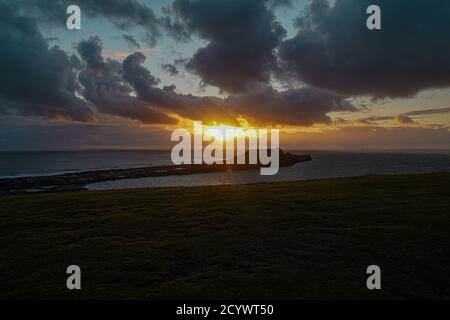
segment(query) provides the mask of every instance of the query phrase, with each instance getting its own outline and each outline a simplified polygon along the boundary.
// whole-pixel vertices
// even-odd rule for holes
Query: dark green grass
[[[102,299],[219,298],[241,299],[264,298],[271,299],[326,298],[450,298],[450,174],[388,176],[252,185],[74,193],[0,197],[0,298],[98,298]],[[82,270],[82,291],[68,291],[65,286],[67,265],[78,264]],[[369,291],[366,287],[366,267],[373,263],[382,268],[382,291]]]

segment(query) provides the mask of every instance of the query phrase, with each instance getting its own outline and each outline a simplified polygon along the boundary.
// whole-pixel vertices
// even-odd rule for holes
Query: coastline
[[[52,175],[21,177],[0,179],[0,195],[24,193],[40,193],[57,192],[80,191],[87,190],[87,185],[101,182],[121,180],[143,178],[175,176],[180,176],[219,172],[257,170],[264,166],[257,164],[247,164],[243,165],[233,164],[215,164],[211,165],[201,164],[189,164],[187,165],[175,165],[155,166],[138,168],[120,169],[85,171]],[[312,161],[311,155],[298,155],[280,150],[280,167],[288,167],[303,162]]]
[[[311,152],[312,161],[281,161],[280,171],[275,176],[261,176],[257,166],[236,166],[232,168],[221,165],[213,166],[202,165],[182,167],[171,165],[170,155],[159,153],[153,154],[128,152],[116,154],[94,152],[85,154],[72,154],[56,157],[52,155],[39,158],[21,157],[17,158],[17,168],[25,168],[24,163],[30,163],[37,169],[45,160],[45,166],[50,170],[63,170],[63,174],[49,174],[8,178],[0,178],[0,195],[27,193],[50,193],[55,192],[119,190],[147,188],[204,186],[261,183],[281,181],[299,181],[336,178],[387,175],[448,172],[450,168],[450,155],[438,154],[434,155],[420,154],[390,154],[382,153],[378,154],[335,152]],[[76,172],[67,172],[72,167],[73,161],[85,161]],[[294,152],[299,155],[303,152]],[[86,165],[88,160],[91,165]],[[36,159],[37,163],[33,164]]]
[[[450,183],[450,170],[448,171],[425,172],[415,173],[406,173],[398,174],[392,173],[372,174],[364,175],[346,176],[328,177],[312,178],[292,180],[268,181],[249,182],[239,183],[222,183],[218,184],[196,185],[166,186],[142,187],[117,188],[113,189],[93,189],[73,190],[73,192],[89,191],[91,193],[97,193],[102,192],[106,193],[113,192],[121,192],[153,190],[166,190],[189,189],[198,189],[214,187],[219,187],[246,186],[250,187],[267,186],[275,186],[283,184],[313,183],[326,182],[338,182],[342,180],[363,179],[374,179],[398,177],[416,177],[433,175],[440,176],[446,176],[447,174]]]

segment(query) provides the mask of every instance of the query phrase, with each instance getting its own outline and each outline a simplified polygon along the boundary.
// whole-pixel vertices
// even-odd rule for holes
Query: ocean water
[[[92,184],[88,186],[90,190],[102,190],[155,187],[190,186],[228,184],[238,184],[262,182],[285,181],[358,176],[368,175],[422,173],[433,172],[450,172],[450,153],[365,153],[343,152],[307,151],[290,151],[299,154],[311,154],[314,161],[298,164],[292,167],[282,168],[276,176],[261,176],[259,170],[251,171],[211,173],[186,176],[175,176],[120,180]],[[0,153],[0,178],[9,177],[51,175],[69,172],[164,165],[171,165],[170,151],[85,151],[81,152],[38,152]]]
[[[0,152],[0,178],[10,177],[36,176],[51,175],[73,172],[140,167],[154,166],[170,164],[170,153],[166,151],[66,151],[62,152]]]

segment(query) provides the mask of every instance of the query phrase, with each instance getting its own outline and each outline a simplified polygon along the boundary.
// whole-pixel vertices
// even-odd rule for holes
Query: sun
[[[201,131],[196,133],[203,135],[205,139],[213,140],[219,142],[230,142],[240,138],[246,137],[253,136],[258,129],[250,124],[246,119],[242,118],[237,118],[237,124],[233,125],[222,122],[216,121],[208,121],[208,124],[205,124],[200,121],[194,121],[187,119],[180,118],[179,123],[183,126],[190,127],[189,131],[193,134],[195,134],[195,128]],[[173,130],[172,126],[170,129]]]
[[[203,129],[205,137],[213,138],[217,141],[226,141],[235,139],[237,137],[243,136],[244,132],[243,133],[244,129],[239,127],[221,124],[217,125],[203,125]]]

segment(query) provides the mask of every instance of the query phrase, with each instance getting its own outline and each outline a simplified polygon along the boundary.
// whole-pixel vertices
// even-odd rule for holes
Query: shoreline
[[[87,187],[89,184],[78,187],[71,185],[63,190],[59,189],[58,190],[50,189],[32,192],[28,191],[10,192],[5,193],[0,190],[0,197],[5,196],[43,195],[46,194],[48,195],[60,193],[74,193],[78,192],[89,193],[110,193],[136,191],[157,190],[172,189],[192,189],[201,188],[220,187],[239,186],[243,187],[262,186],[272,186],[288,184],[309,183],[340,182],[344,180],[372,179],[395,178],[419,178],[422,176],[447,176],[450,180],[450,171],[432,171],[428,172],[408,173],[391,173],[373,174],[349,176],[325,177],[275,181],[239,183],[224,183],[216,184],[194,185],[166,186],[144,187],[137,187],[110,189],[90,189]],[[133,180],[132,178],[130,179],[122,179],[125,180]],[[215,172],[207,172],[211,174]]]
[[[120,180],[144,178],[175,176],[191,175],[207,173],[237,171],[255,170],[259,169],[263,166],[259,164],[247,164],[243,165],[233,164],[215,164],[211,165],[201,164],[188,164],[186,165],[171,165],[121,169],[99,170],[60,174],[61,175],[24,177],[0,179],[0,195],[10,194],[33,193],[50,193],[59,192],[82,191],[88,190],[87,185],[103,182]],[[280,150],[280,167],[288,167],[303,162],[312,161],[311,155],[296,155]]]
[[[328,182],[344,180],[359,179],[384,178],[395,177],[412,177],[432,175],[449,175],[450,179],[450,170],[448,171],[435,171],[412,173],[391,173],[371,174],[367,174],[348,176],[324,177],[289,180],[266,181],[235,183],[206,184],[202,185],[191,185],[169,186],[139,187],[122,188],[112,189],[87,189],[82,191],[93,193],[102,192],[135,191],[170,189],[180,189],[203,188],[229,186],[261,186],[283,184],[287,184],[291,183],[294,184],[304,182]]]

